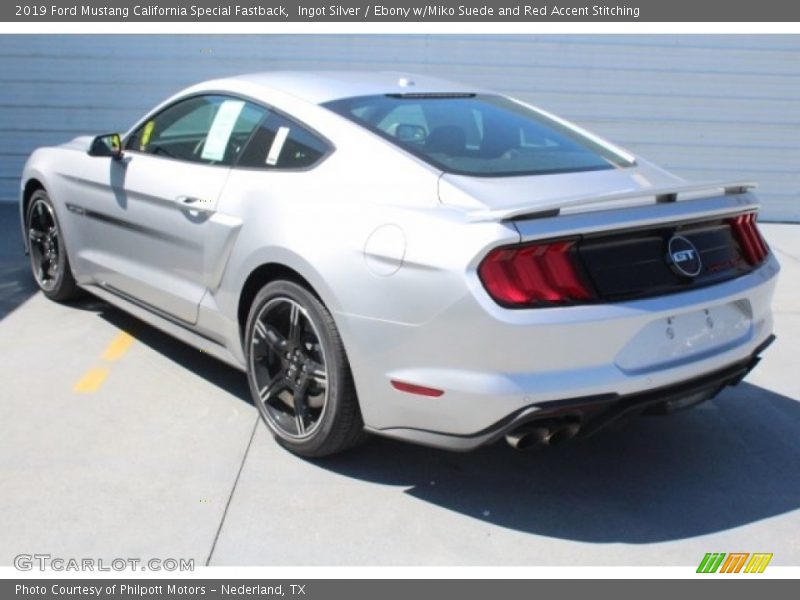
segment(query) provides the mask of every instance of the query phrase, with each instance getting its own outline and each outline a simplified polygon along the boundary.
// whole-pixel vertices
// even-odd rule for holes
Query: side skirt
[[[241,371],[245,371],[245,367],[241,364],[225,346],[212,339],[201,334],[190,327],[157,312],[146,306],[107,288],[96,285],[83,285],[83,289],[148,324],[189,345],[198,349],[223,362]]]

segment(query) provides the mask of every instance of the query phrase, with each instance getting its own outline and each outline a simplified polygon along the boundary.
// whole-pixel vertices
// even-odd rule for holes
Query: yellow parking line
[[[121,358],[127,351],[134,342],[134,338],[126,332],[122,331],[116,337],[107,347],[101,357],[103,360],[110,361],[115,361]]]
[[[101,386],[108,374],[109,370],[106,368],[96,368],[88,371],[83,376],[73,387],[73,392],[78,393],[87,393],[96,391]]]
[[[110,371],[109,367],[101,366],[88,370],[83,376],[73,387],[73,392],[78,393],[89,393],[94,392],[99,389],[107,377]],[[108,362],[113,362],[118,360],[124,356],[135,340],[128,332],[121,331],[108,345],[100,357],[101,360]]]

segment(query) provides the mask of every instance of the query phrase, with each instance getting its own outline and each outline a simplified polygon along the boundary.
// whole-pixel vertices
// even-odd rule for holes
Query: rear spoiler
[[[687,200],[746,193],[757,186],[755,182],[739,181],[713,181],[702,183],[693,183],[664,187],[631,190],[627,189],[601,194],[584,194],[563,198],[556,198],[533,205],[529,204],[493,209],[483,209],[470,212],[469,216],[471,221],[506,221],[524,218],[531,219],[555,217],[564,214],[571,214],[653,204],[670,203]]]

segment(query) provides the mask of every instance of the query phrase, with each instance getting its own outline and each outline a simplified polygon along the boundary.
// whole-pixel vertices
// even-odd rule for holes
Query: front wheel
[[[264,421],[280,444],[295,454],[307,457],[322,457],[340,452],[355,445],[364,437],[363,424],[347,359],[339,333],[330,314],[324,306],[309,290],[291,281],[279,280],[268,284],[261,289],[251,306],[246,327],[245,348],[248,361],[248,379],[253,399]]]
[[[61,229],[51,200],[45,190],[41,189],[34,192],[29,203],[25,220],[27,240],[32,271],[37,284],[44,294],[51,299],[59,302],[69,300],[79,295],[79,291],[71,270]]]

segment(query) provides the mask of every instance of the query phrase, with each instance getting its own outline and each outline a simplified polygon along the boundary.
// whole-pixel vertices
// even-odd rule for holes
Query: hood
[[[88,152],[94,138],[93,136],[79,136],[61,145],[61,147],[74,149],[86,152]]]

